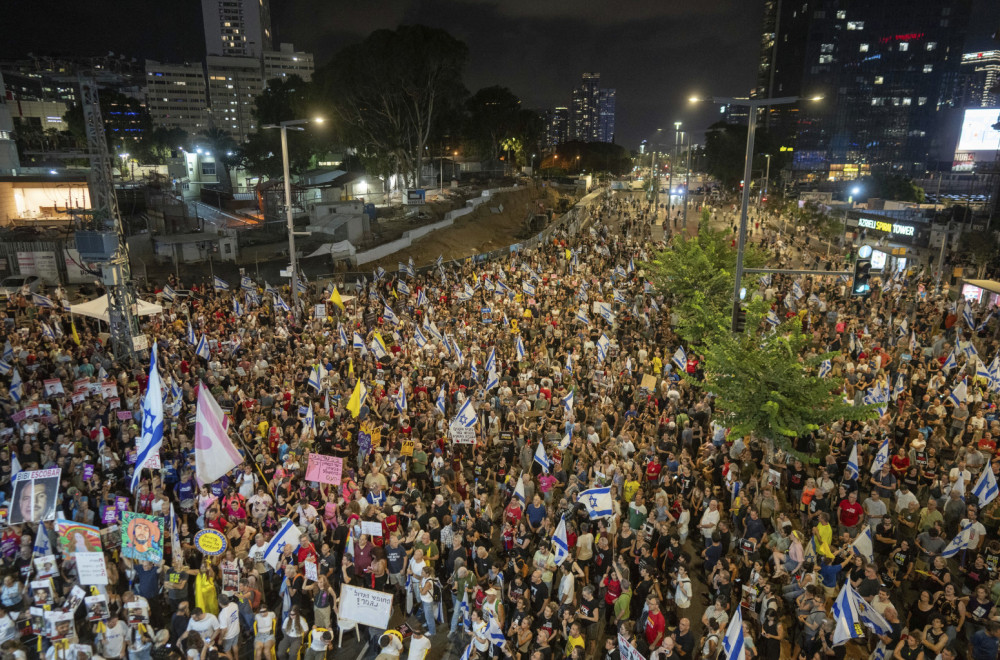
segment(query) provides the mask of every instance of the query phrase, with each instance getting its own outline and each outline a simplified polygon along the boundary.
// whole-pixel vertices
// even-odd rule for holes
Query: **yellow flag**
[[[345,306],[339,293],[339,292],[335,286],[329,298],[329,302],[331,302],[342,310],[345,310]]]
[[[353,377],[354,371],[353,366],[353,362],[352,358],[349,358],[349,375]]]
[[[71,321],[71,335],[73,340],[76,345],[81,345],[81,341],[74,323],[75,322]]]
[[[347,404],[347,410],[351,412],[353,418],[357,418],[359,416],[361,407],[362,406],[367,394],[366,389],[359,378],[353,392]]]

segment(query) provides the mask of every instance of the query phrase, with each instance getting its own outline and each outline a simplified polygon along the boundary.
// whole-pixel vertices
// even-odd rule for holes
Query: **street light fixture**
[[[740,220],[738,238],[738,248],[734,287],[734,303],[740,301],[740,292],[744,267],[743,265],[747,231],[749,198],[751,185],[753,151],[758,108],[796,103],[802,100],[807,100],[815,102],[823,99],[823,95],[815,95],[810,97],[801,97],[795,96],[759,99],[753,98],[713,97],[706,99],[694,96],[689,97],[689,102],[694,103],[707,100],[717,104],[742,106],[747,107],[749,111],[747,144],[744,170]],[[739,306],[734,304],[733,321],[735,327],[736,315]]]
[[[309,119],[300,119],[284,121],[279,124],[272,124],[261,126],[265,129],[281,129],[281,139],[287,228],[288,234],[290,265],[290,276],[293,305],[294,318],[299,319],[299,302],[297,288],[297,261],[295,248],[294,229],[292,205],[287,130],[303,131],[302,125],[312,122],[317,123],[323,123],[324,119],[320,117]]]

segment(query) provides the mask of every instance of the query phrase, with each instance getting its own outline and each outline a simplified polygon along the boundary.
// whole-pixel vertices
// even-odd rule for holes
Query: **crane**
[[[102,281],[107,291],[110,337],[114,355],[121,362],[137,366],[140,353],[148,348],[148,338],[139,330],[136,297],[131,273],[128,249],[113,182],[113,161],[108,149],[99,102],[98,87],[93,79],[81,75],[79,79],[81,104],[91,165],[88,180],[91,203],[89,222],[85,226],[78,226],[75,236],[76,246],[83,260],[99,266]]]

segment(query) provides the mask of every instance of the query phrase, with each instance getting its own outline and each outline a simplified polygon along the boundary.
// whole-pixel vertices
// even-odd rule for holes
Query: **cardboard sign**
[[[318,569],[316,563],[312,561],[308,561],[304,563],[305,575],[306,579],[314,582],[318,582]]]
[[[144,560],[157,563],[163,560],[163,551],[164,523],[163,518],[129,511],[123,511],[121,517],[121,540],[123,557],[135,560]]]
[[[405,456],[412,457],[414,449],[414,441],[410,440],[406,440],[402,442],[400,453],[401,456]]]
[[[361,523],[361,529],[362,533],[374,537],[382,537],[383,528],[381,523],[377,521],[363,521]]]
[[[393,594],[343,584],[340,593],[341,612],[350,613],[350,620],[384,630],[389,626],[389,622],[392,611]]]
[[[342,476],[343,464],[343,459],[340,457],[333,457],[314,453],[310,453],[308,457],[308,462],[306,474],[306,480],[335,485],[340,485]]]
[[[125,410],[118,410],[116,414],[118,420],[127,420],[132,419],[132,415],[131,411]]]
[[[85,463],[83,470],[83,481],[89,481],[93,477],[95,470],[95,465],[93,464]]]
[[[55,519],[57,502],[61,473],[60,468],[46,470],[22,471],[18,473],[14,482],[8,521],[9,524],[22,524],[28,522],[36,523]]]
[[[44,390],[45,396],[52,396],[62,394],[66,394],[60,379],[55,378],[53,379],[47,379],[43,381]]]
[[[467,427],[459,423],[452,423],[449,427],[449,436],[455,444],[475,444],[476,440],[476,432],[474,427]]]
[[[100,528],[60,518],[56,522],[55,526],[58,536],[58,545],[64,556],[69,557],[79,553],[94,552],[102,552],[102,547],[100,533]]]
[[[77,568],[81,585],[108,585],[108,580],[107,571],[104,554],[103,552],[77,552],[76,559]]]
[[[314,318],[318,319],[322,319],[327,316],[326,305],[324,304],[316,304],[314,307]]]
[[[654,392],[656,385],[656,379],[653,375],[645,374],[642,378],[640,385],[640,388],[643,388],[650,392]]]

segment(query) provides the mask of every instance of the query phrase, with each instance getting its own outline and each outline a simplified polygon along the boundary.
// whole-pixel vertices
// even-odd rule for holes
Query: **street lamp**
[[[724,97],[711,97],[709,101],[719,104],[743,106],[749,108],[747,145],[746,149],[739,231],[738,236],[738,248],[734,287],[734,303],[739,301],[744,267],[743,264],[746,240],[753,151],[758,109],[775,105],[791,104],[802,100],[817,101],[822,100],[822,96],[817,95],[810,97],[784,97],[757,99]],[[693,96],[688,100],[694,103],[706,100]],[[734,304],[733,315],[734,328],[738,306]]]
[[[767,160],[767,162],[764,185],[762,189],[761,200],[762,201],[766,199],[768,190],[769,182],[769,173],[771,158],[771,154],[764,154]]]
[[[668,198],[666,223],[669,223],[672,211],[673,181],[673,174],[678,157],[677,153],[679,133],[682,122],[677,121],[674,122],[675,130],[675,148],[671,162],[668,183]]]
[[[296,319],[299,317],[299,310],[297,286],[297,261],[295,249],[293,214],[292,205],[287,130],[305,131],[302,125],[312,122],[322,123],[325,119],[318,117],[311,119],[301,119],[284,121],[277,125],[273,124],[261,126],[265,129],[281,129],[281,139],[285,198],[286,206],[286,218],[288,234],[290,265],[290,276],[294,314]]]

